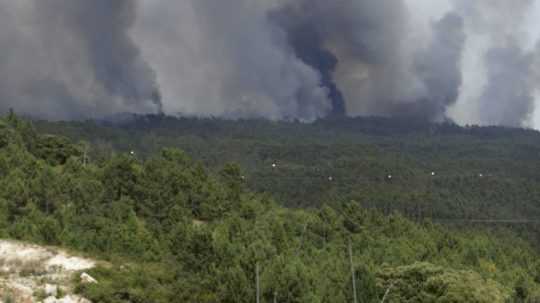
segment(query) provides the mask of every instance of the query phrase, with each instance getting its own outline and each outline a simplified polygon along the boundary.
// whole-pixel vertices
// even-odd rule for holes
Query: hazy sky
[[[0,0],[0,70],[0,112],[12,107],[17,111],[52,119],[66,119],[96,117],[122,112],[158,112],[233,117],[264,117],[272,119],[298,119],[307,121],[332,114],[401,116],[439,121],[449,118],[461,124],[487,124],[540,127],[540,67],[540,1],[532,0],[219,0],[17,0]]]
[[[540,41],[540,1],[535,1],[534,7],[529,18],[527,27],[531,38],[530,41],[530,47],[535,47],[536,41]],[[540,129],[540,89],[537,89],[535,96],[536,98],[536,109],[534,115],[533,121],[533,125],[536,129]],[[538,81],[540,81],[540,77],[537,77]],[[538,60],[536,63],[539,64]]]

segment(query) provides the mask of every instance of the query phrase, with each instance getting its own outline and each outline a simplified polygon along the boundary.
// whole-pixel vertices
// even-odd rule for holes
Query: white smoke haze
[[[297,119],[308,121],[330,115],[370,115],[399,116],[440,121],[450,118],[462,124],[468,123],[519,126],[533,126],[539,74],[538,18],[540,6],[534,0],[439,0],[333,0],[176,0],[94,0],[0,0],[0,112],[11,107],[20,112],[52,119],[73,119],[104,116],[120,112],[183,114],[230,117],[263,117],[271,119]]]
[[[466,18],[469,50],[466,56],[466,63],[462,69],[466,78],[460,100],[458,104],[462,112],[467,112],[467,117],[463,119],[464,115],[456,120],[463,122],[481,124],[491,124],[513,126],[533,126],[532,115],[534,111],[535,100],[534,93],[538,84],[533,81],[535,52],[531,47],[530,24],[527,24],[535,10],[535,1],[531,0],[509,1],[500,0],[484,1],[476,1],[456,0],[456,10]]]

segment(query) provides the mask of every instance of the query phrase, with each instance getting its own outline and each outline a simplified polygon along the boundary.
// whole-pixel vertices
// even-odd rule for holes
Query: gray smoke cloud
[[[424,83],[426,91],[425,99],[417,105],[421,108],[420,112],[424,114],[424,118],[430,119],[441,120],[445,119],[446,111],[448,107],[456,103],[459,96],[462,79],[461,68],[460,66],[465,45],[466,36],[464,30],[464,23],[462,17],[454,13],[448,13],[440,20],[432,24],[434,33],[433,38],[428,49],[420,53],[416,60],[416,71],[419,77]]]
[[[288,41],[297,56],[304,62],[318,71],[321,75],[321,86],[328,88],[328,96],[332,103],[332,114],[336,116],[342,116],[346,114],[346,107],[344,98],[336,83],[335,83],[333,74],[338,64],[338,59],[334,53],[329,49],[328,38],[335,33],[333,27],[338,22],[347,22],[350,20],[330,20],[324,17],[343,17],[343,14],[328,13],[329,8],[335,9],[331,2],[315,1],[304,1],[281,7],[274,11],[270,12],[270,19],[278,26],[284,30],[287,36]],[[309,14],[305,14],[307,7],[313,12]]]
[[[534,58],[533,54],[523,50],[515,43],[509,41],[507,46],[490,49],[485,56],[485,61],[487,69],[487,84],[479,101],[481,124],[494,124],[519,127],[527,123],[529,120],[534,108],[534,96],[535,84],[532,80]]]
[[[434,121],[447,120],[449,110],[459,107],[475,114],[474,122],[487,124],[520,125],[526,123],[534,109],[534,93],[537,86],[539,51],[528,48],[522,43],[524,19],[534,0],[509,1],[503,0],[483,1],[445,0],[448,11],[419,28],[416,22],[421,12],[412,1],[348,0],[230,0],[226,1],[206,0],[114,0],[18,0],[0,0],[0,70],[0,111],[12,107],[20,111],[50,118],[73,118],[94,117],[120,112],[160,112],[232,117],[263,117],[273,119],[298,119],[307,121],[327,116],[361,115],[403,116]],[[474,70],[466,65],[472,56],[480,58],[482,69]],[[470,81],[470,73],[478,73],[483,82]],[[474,86],[478,92],[474,95],[466,90]],[[477,49],[470,47],[475,40],[481,47]]]
[[[226,2],[185,0],[175,4],[162,0],[162,5],[148,1],[145,8],[145,17],[138,28],[138,38],[150,59],[160,72],[159,78],[166,95],[177,100],[168,103],[170,110],[218,115],[263,116],[277,119],[290,117],[308,120],[327,115],[408,115],[439,121],[446,108],[455,101],[461,78],[458,67],[463,45],[462,36],[462,24],[455,15],[433,23],[433,39],[427,38],[419,47],[409,36],[408,24],[410,16],[404,1],[352,0],[253,1],[235,0]],[[439,89],[443,86],[450,96],[441,96]],[[172,19],[180,20],[176,27],[171,27]]]
[[[484,70],[484,83],[478,96],[473,100],[477,115],[477,123],[482,124],[514,126],[525,126],[530,125],[531,116],[535,108],[535,91],[538,86],[538,81],[534,81],[535,70],[538,63],[536,59],[540,53],[537,49],[531,49],[526,46],[528,38],[524,24],[527,19],[527,15],[533,8],[534,0],[508,1],[501,0],[483,1],[472,1],[460,0],[455,2],[457,11],[463,15],[467,21],[471,38],[480,40],[483,47],[479,53]]]
[[[130,0],[94,0],[90,1],[82,0],[77,1],[69,0],[56,0],[54,1],[37,1],[37,12],[50,11],[49,18],[58,18],[58,12],[63,13],[64,25],[72,31],[74,36],[80,39],[83,47],[87,52],[87,58],[97,81],[102,84],[108,93],[112,96],[119,96],[126,102],[136,103],[150,101],[155,105],[158,112],[162,111],[161,97],[154,72],[142,57],[140,51],[128,33],[136,19],[136,1]]]
[[[137,35],[152,62],[161,73],[157,75],[164,90],[164,94],[170,100],[167,104],[170,112],[177,112],[233,117],[264,117],[272,119],[297,118],[303,120],[310,120],[327,115],[331,109],[331,103],[328,97],[328,89],[320,85],[321,77],[319,72],[301,60],[289,46],[286,34],[282,29],[271,23],[267,16],[268,12],[276,5],[271,1],[233,0],[226,1],[204,0],[187,0],[178,2],[161,1],[162,5],[149,1],[145,7],[146,14],[137,28]]]
[[[408,14],[402,1],[350,0],[327,1],[321,0],[289,1],[270,13],[271,18],[286,34],[293,49],[298,57],[319,72],[322,77],[321,85],[329,89],[335,113],[341,114],[346,111],[350,115],[365,114],[373,114],[382,115],[389,114],[395,103],[419,97],[418,92],[414,89],[416,80],[409,70],[412,59],[406,52],[404,44],[406,37],[404,26],[407,22]]]
[[[144,61],[138,48],[130,37],[129,31],[136,19],[136,1],[128,0],[92,0],[52,0],[48,1],[28,0],[14,1],[0,0],[0,44],[3,50],[0,56],[0,68],[3,72],[0,81],[0,109],[5,111],[7,107],[30,114],[53,118],[78,118],[104,115],[123,110],[147,112],[160,112],[162,107],[160,94],[154,73],[148,64]]]

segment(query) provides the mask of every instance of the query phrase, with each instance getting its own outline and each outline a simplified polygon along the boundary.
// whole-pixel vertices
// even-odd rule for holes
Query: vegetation
[[[238,163],[244,171],[247,185],[252,191],[269,193],[282,205],[290,207],[316,207],[339,199],[362,201],[366,207],[376,207],[388,214],[396,209],[413,219],[433,218],[442,219],[523,219],[540,217],[540,160],[540,133],[530,130],[472,126],[460,127],[450,123],[433,124],[411,120],[368,118],[322,120],[311,123],[246,120],[231,121],[207,118],[179,118],[159,116],[134,116],[121,122],[36,122],[36,128],[42,132],[66,136],[74,140],[91,142],[90,156],[92,161],[99,162],[115,152],[127,153],[134,150],[141,159],[150,158],[166,146],[181,149],[209,168],[216,170],[228,163]]]
[[[406,205],[413,196],[419,201],[430,201],[414,187],[445,199],[461,190],[461,186],[446,184],[451,177],[443,177],[429,189],[425,187],[417,160],[408,158],[418,145],[406,146],[404,154],[392,153],[377,143],[351,143],[349,149],[338,135],[328,137],[329,142],[343,145],[342,151],[320,145],[320,153],[314,152],[318,142],[308,144],[309,136],[287,145],[289,134],[284,134],[278,143],[264,143],[265,126],[273,122],[248,122],[262,125],[260,142],[248,143],[251,138],[235,139],[221,147],[256,148],[241,164],[266,155],[262,166],[246,166],[250,172],[245,174],[237,164],[222,164],[220,169],[205,170],[204,163],[214,150],[203,151],[215,138],[199,145],[196,161],[178,149],[164,149],[154,154],[152,148],[168,144],[145,145],[149,153],[141,155],[131,142],[123,149],[134,153],[118,151],[105,154],[107,143],[91,141],[91,145],[75,143],[57,135],[38,135],[31,123],[11,115],[0,121],[0,236],[68,247],[89,253],[111,261],[111,266],[94,268],[90,273],[99,283],[78,286],[78,291],[95,302],[255,302],[257,274],[259,275],[261,302],[353,302],[353,273],[358,302],[409,302],[537,302],[540,291],[540,260],[536,249],[514,231],[503,228],[481,229],[465,226],[453,228],[434,223],[425,215],[415,216],[397,206],[374,208],[376,204],[391,201],[397,205]],[[285,208],[274,200],[293,196],[304,185],[292,183],[289,190],[278,192],[281,187],[270,179],[250,180],[266,169],[268,174],[305,173],[311,162],[339,153],[338,164],[328,164],[337,180],[364,168],[376,167],[359,179],[374,189],[361,188],[349,196],[345,190],[357,183],[328,184],[312,208]],[[489,190],[518,192],[518,179],[509,178],[518,171],[530,171],[517,156],[516,170],[507,172],[507,177],[477,182],[476,189],[462,193],[463,197]],[[137,130],[103,127],[94,124],[95,130],[86,135],[98,138],[101,131],[112,131],[130,142],[144,139]],[[427,161],[442,175],[444,171],[450,176],[457,168],[444,168],[445,158]],[[386,181],[387,168],[410,173],[396,181]],[[79,135],[90,122],[65,128],[65,132],[76,130]],[[470,209],[471,216],[480,215],[471,199],[471,205],[464,204],[464,210]],[[263,187],[276,189],[275,195],[253,191]],[[279,172],[265,167],[279,159]],[[292,131],[292,124],[276,124],[269,129],[284,127]],[[498,182],[506,182],[516,188],[500,189]],[[476,168],[480,169],[489,164],[480,159]],[[294,124],[301,129],[322,126]],[[475,168],[463,164],[461,168],[471,173]],[[433,212],[444,213],[444,209],[433,207]],[[292,147],[306,146],[293,153]],[[461,181],[470,185],[472,178]],[[537,136],[526,131],[523,136]],[[358,168],[351,163],[364,163]],[[535,194],[532,185],[528,194]],[[371,140],[375,137],[360,135]]]

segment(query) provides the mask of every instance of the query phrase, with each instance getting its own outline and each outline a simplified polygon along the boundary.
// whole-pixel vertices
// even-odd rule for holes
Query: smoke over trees
[[[129,35],[129,30],[133,25],[136,19],[136,1],[130,0],[94,0],[90,1],[80,0],[76,1],[70,0],[36,1],[36,12],[42,12],[53,9],[49,18],[58,18],[59,11],[64,22],[63,26],[72,31],[71,35],[81,40],[82,47],[86,52],[86,58],[95,78],[110,96],[120,97],[124,102],[134,103],[151,101],[160,113],[162,109],[161,98],[154,72],[141,56],[140,51]]]
[[[129,0],[110,1],[106,0],[89,1],[81,0],[54,0],[48,1],[26,0],[18,1],[0,0],[0,44],[4,50],[0,56],[0,68],[2,72],[0,98],[2,108],[13,107],[28,114],[54,118],[76,118],[102,115],[121,110],[148,112],[161,111],[161,101],[154,72],[142,57],[140,51],[130,36],[129,31],[136,19],[136,2]]]
[[[77,118],[101,116],[119,112],[156,112],[197,114],[231,117],[264,117],[272,119],[298,119],[307,121],[326,116],[363,115],[404,116],[435,121],[445,120],[455,107],[469,113],[469,122],[518,126],[528,124],[534,109],[538,72],[538,49],[526,45],[525,21],[534,1],[524,0],[510,5],[508,1],[498,0],[488,3],[481,1],[447,0],[449,10],[421,28],[414,27],[414,22],[421,12],[412,1],[344,0],[287,0],[265,1],[241,0],[219,1],[212,0],[150,1],[23,0],[19,1],[0,0],[0,41],[3,51],[0,55],[0,111],[12,107],[19,111],[49,118]],[[480,62],[481,70],[469,66],[470,61]]]

